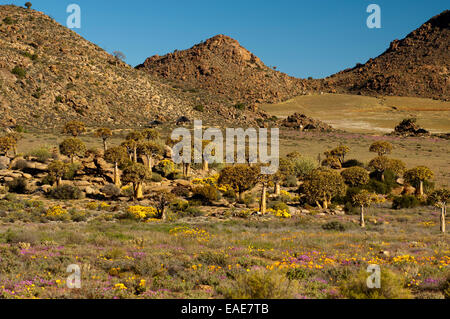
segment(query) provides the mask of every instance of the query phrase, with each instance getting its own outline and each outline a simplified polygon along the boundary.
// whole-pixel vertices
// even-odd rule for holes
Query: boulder
[[[10,165],[10,161],[11,162],[9,158],[5,156],[0,156],[0,170],[8,169]]]

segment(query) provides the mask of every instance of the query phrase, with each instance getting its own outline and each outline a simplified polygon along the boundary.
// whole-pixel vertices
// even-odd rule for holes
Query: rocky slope
[[[236,103],[244,103],[248,106],[264,102],[268,103],[279,102],[298,95],[306,93],[313,85],[304,80],[294,78],[268,67],[256,56],[240,45],[238,41],[224,35],[218,35],[186,50],[173,52],[163,56],[152,56],[136,68],[144,70],[150,74],[167,79],[175,80],[181,83],[187,83],[193,86],[205,89],[213,93],[231,98]]]
[[[222,100],[209,92],[198,90],[191,90],[158,80],[119,61],[99,47],[89,42],[71,30],[59,24],[44,14],[36,11],[8,5],[0,8],[0,125],[13,125],[17,124],[42,129],[50,129],[61,126],[66,120],[79,119],[93,125],[126,126],[144,124],[156,118],[172,122],[182,115],[212,120],[241,121],[251,121],[257,114],[235,110],[227,99]],[[202,105],[204,110],[201,114],[193,109],[197,105]]]
[[[347,92],[366,95],[376,95],[413,96],[448,100],[450,96],[450,11],[448,10],[432,18],[405,38],[401,40],[394,40],[387,51],[375,59],[370,59],[365,65],[358,65],[352,69],[343,71],[327,79],[324,84],[328,89],[332,88],[340,92]]]

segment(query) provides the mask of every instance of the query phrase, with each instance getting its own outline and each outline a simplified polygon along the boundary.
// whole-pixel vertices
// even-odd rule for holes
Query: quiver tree
[[[338,157],[329,155],[321,162],[322,167],[326,167],[334,169],[341,169],[342,167],[342,165]]]
[[[260,210],[261,214],[265,214],[266,213],[267,205],[267,190],[270,185],[274,182],[275,175],[271,174],[259,174],[257,177],[257,182],[261,183],[262,188],[261,192],[260,205]]]
[[[116,146],[111,148],[110,148],[105,152],[104,157],[106,161],[114,165],[114,184],[119,187],[121,186],[121,183],[119,171],[119,165],[120,165],[126,162],[128,158],[128,154],[126,149],[124,147],[120,146]]]
[[[434,174],[428,167],[424,166],[419,166],[405,172],[404,177],[407,182],[417,187],[418,184],[418,187],[419,185],[417,194],[422,197],[424,193],[423,186],[423,182],[426,181],[430,180],[434,178]]]
[[[351,167],[341,172],[341,176],[342,176],[346,184],[347,184],[352,187],[362,186],[368,184],[370,180],[369,173],[366,169],[360,167],[354,166],[356,167]]]
[[[160,138],[160,132],[155,129],[147,128],[149,129],[144,129],[142,132],[142,136],[149,141],[154,140],[156,140]]]
[[[75,155],[76,156],[81,157],[85,154],[86,150],[86,146],[85,145],[80,139],[76,138],[69,138],[65,140],[59,145],[60,153],[69,157],[72,164],[73,164]]]
[[[393,147],[391,143],[384,141],[376,141],[378,142],[374,142],[369,148],[369,152],[373,152],[378,154],[378,156],[383,156],[391,153]]]
[[[428,198],[430,202],[434,204],[437,207],[441,208],[440,221],[440,229],[442,233],[446,233],[446,205],[450,198],[450,190],[445,188],[437,190],[436,190],[430,194],[429,198]]]
[[[136,164],[137,162],[137,149],[143,137],[142,133],[138,131],[134,131],[129,133],[126,137],[126,142],[122,143],[122,145],[126,147],[132,151],[133,156],[133,160]]]
[[[369,207],[372,203],[374,203],[378,201],[378,199],[377,195],[366,190],[362,190],[362,191],[356,194],[352,197],[352,201],[354,205],[356,205],[360,207],[360,226],[365,229],[365,224],[364,209],[365,207]]]
[[[272,176],[274,187],[274,194],[278,197],[281,193],[281,184],[285,179],[286,181],[287,176],[293,175],[295,174],[295,170],[294,163],[291,159],[287,158],[280,158],[279,163],[279,167],[277,173]]]
[[[384,178],[384,173],[389,167],[390,162],[389,158],[388,158],[384,156],[378,156],[370,161],[369,166],[369,168],[373,169],[378,175],[380,180],[384,182],[385,176]]]
[[[84,123],[80,121],[71,121],[66,123],[63,129],[63,133],[66,134],[71,135],[74,137],[76,137],[81,134],[87,131]]]
[[[349,146],[341,145],[330,151],[325,153],[325,154],[328,158],[329,156],[336,157],[339,161],[341,165],[345,162],[345,157],[346,155],[350,150]]]
[[[156,156],[165,154],[164,153],[164,147],[161,141],[143,141],[138,144],[138,153],[146,156],[147,162],[147,168],[150,173],[152,172],[153,168],[153,160]]]
[[[218,181],[218,185],[227,185],[231,186],[234,190],[238,192],[239,201],[242,201],[242,196],[244,192],[253,188],[258,180],[257,180],[259,173],[259,169],[256,165],[251,167],[247,165],[243,164],[236,164],[238,165],[229,166],[223,169],[220,173]]]
[[[58,186],[60,186],[63,178],[67,173],[69,169],[67,164],[61,161],[54,161],[48,165],[48,169],[49,175],[50,176],[55,179],[57,187]]]
[[[299,193],[304,194],[307,200],[311,203],[315,203],[319,208],[328,209],[328,205],[331,204],[331,200],[335,197],[341,195],[345,192],[345,185],[344,180],[341,175],[336,172],[326,169],[327,170],[316,169],[305,181],[299,188]],[[322,202],[322,205],[319,203]]]
[[[29,9],[32,7],[32,3],[30,2],[26,2],[25,5],[26,8]]]
[[[104,150],[106,152],[108,148],[107,145],[107,141],[112,135],[112,131],[108,128],[99,128],[95,133],[96,137],[98,137],[102,139]]]
[[[14,149],[15,148],[17,143],[12,137],[7,135],[8,136],[4,136],[0,137],[0,154],[1,154],[6,156],[10,150]]]
[[[122,175],[122,179],[124,183],[132,183],[133,187],[133,199],[143,199],[143,183],[149,179],[149,173],[145,166],[139,163],[134,163],[124,169]]]
[[[166,209],[176,197],[172,193],[165,191],[156,191],[151,197],[151,199],[157,211],[159,219],[166,220]]]
[[[6,137],[10,138],[11,146],[11,147],[13,151],[13,155],[16,156],[17,154],[17,148],[18,142],[24,137],[18,132],[14,132],[7,134]]]

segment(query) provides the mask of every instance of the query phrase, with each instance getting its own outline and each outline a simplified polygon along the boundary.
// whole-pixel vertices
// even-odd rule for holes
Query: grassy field
[[[358,297],[369,298],[443,298],[449,273],[450,249],[448,238],[439,233],[438,214],[432,206],[412,210],[392,210],[386,205],[369,209],[367,216],[368,225],[364,231],[359,228],[357,215],[330,216],[313,213],[294,216],[290,219],[268,217],[233,218],[229,216],[186,218],[170,222],[142,222],[117,219],[118,203],[67,201],[62,204],[72,217],[62,223],[52,222],[22,222],[17,216],[15,224],[10,222],[11,215],[0,216],[0,298],[354,298]],[[21,211],[28,216],[33,216],[40,206],[49,204],[21,197],[10,197],[0,201],[1,211]],[[366,269],[369,264],[380,264],[383,278],[383,289],[376,292],[362,288],[368,276]],[[67,276],[66,269],[71,264],[80,265],[82,289],[68,289],[65,284]],[[73,216],[84,204],[84,219],[77,218],[75,223]]]
[[[331,125],[335,128],[353,132],[386,133],[391,132],[398,123],[405,118],[412,117],[416,117],[420,125],[433,133],[448,133],[450,125],[449,121],[450,115],[450,102],[437,101],[430,99],[403,97],[373,97],[339,94],[325,94],[321,95],[314,95],[300,96],[282,103],[276,104],[263,105],[261,108],[269,113],[278,117],[286,117],[297,111],[315,119],[321,120]]]

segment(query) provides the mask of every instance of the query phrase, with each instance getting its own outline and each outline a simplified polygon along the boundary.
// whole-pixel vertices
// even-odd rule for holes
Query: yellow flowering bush
[[[196,178],[192,180],[192,184],[195,185],[208,186],[212,186],[222,192],[226,192],[233,189],[230,185],[220,185],[218,184],[219,174],[214,174],[214,175],[201,179],[203,178]]]
[[[86,205],[86,209],[93,210],[97,210],[98,208],[98,203],[96,202],[90,202]]]
[[[51,220],[68,220],[69,218],[69,213],[64,209],[60,206],[58,205],[50,208],[46,211],[45,216],[46,217]]]
[[[272,214],[277,217],[281,218],[285,218],[287,219],[292,217],[292,215],[286,209],[280,210],[281,209],[276,210],[272,209],[268,209],[267,212]]]
[[[157,217],[157,210],[153,207],[148,207],[142,206],[136,205],[138,206],[132,206],[128,207],[127,214],[128,217],[132,219],[139,220],[143,220],[155,218]]]
[[[122,283],[117,283],[119,284],[115,284],[114,287],[116,290],[127,290],[128,288]]]

